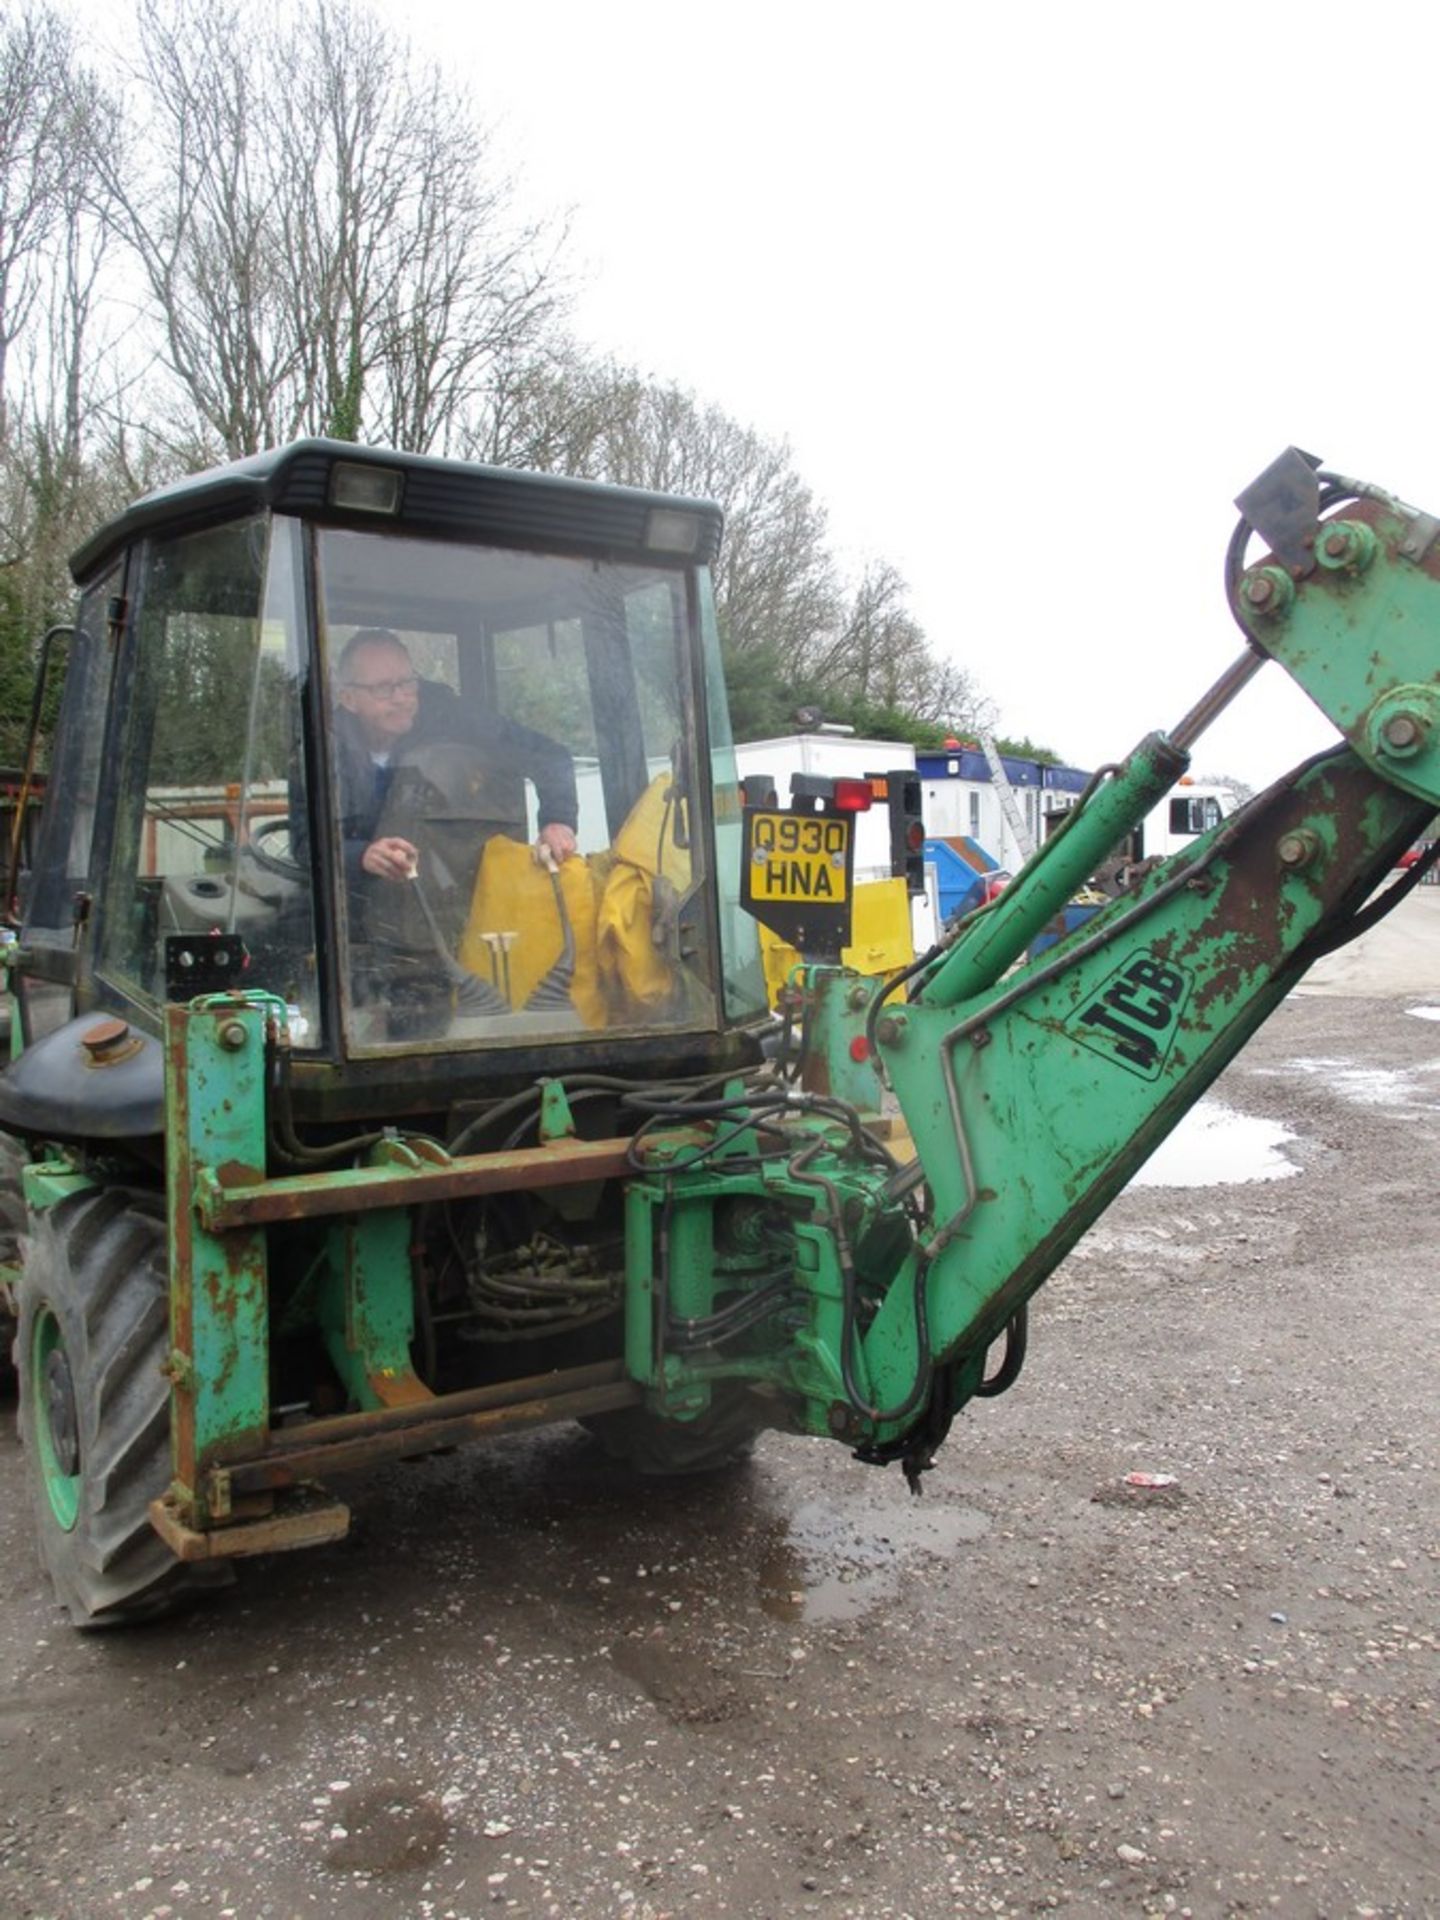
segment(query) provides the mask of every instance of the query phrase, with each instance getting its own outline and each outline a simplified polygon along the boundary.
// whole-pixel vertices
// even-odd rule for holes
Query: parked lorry
[[[248,1556],[335,1539],[349,1519],[328,1478],[471,1439],[575,1419],[640,1471],[686,1471],[729,1462],[766,1426],[827,1439],[918,1481],[962,1406],[1006,1389],[1022,1366],[1029,1297],[1319,954],[1364,929],[1415,877],[1366,902],[1440,804],[1440,559],[1436,521],[1290,453],[1245,495],[1227,579],[1245,650],[1189,714],[1105,771],[1010,886],[895,977],[866,982],[840,967],[864,782],[841,780],[744,806],[729,737],[710,577],[722,516],[708,503],[311,440],[185,481],[133,504],[74,556],[80,594],[43,816],[7,961],[16,1055],[0,1078],[20,1422],[40,1550],[59,1599],[82,1628],[159,1613]],[[1182,775],[1202,729],[1268,657],[1279,661],[1328,712],[1344,739],[1202,835],[1037,959],[1023,958],[1033,937]],[[777,1047],[759,962],[757,917],[804,954],[802,1006]],[[223,793],[208,813],[176,796]]]
[[[1136,838],[1136,858],[1166,857],[1180,851],[1235,812],[1241,801],[1236,789],[1224,781],[1204,781],[1185,775],[1142,823]]]

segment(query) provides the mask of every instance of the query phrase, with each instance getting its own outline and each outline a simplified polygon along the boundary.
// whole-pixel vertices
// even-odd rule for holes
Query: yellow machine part
[[[690,852],[675,842],[674,777],[668,772],[656,777],[629,813],[611,848],[589,858],[574,855],[559,868],[558,880],[576,946],[571,998],[586,1027],[597,1028],[661,1007],[676,989],[673,967],[656,938],[657,889],[675,900],[688,890],[691,878]],[[530,846],[496,835],[485,845],[458,958],[469,971],[506,993],[513,1008],[522,1008],[563,952],[563,934],[551,875],[536,863]],[[507,961],[485,936],[511,936]]]
[[[853,890],[851,944],[842,949],[841,963],[859,974],[875,976],[899,969],[915,959],[908,887],[903,877],[858,883]],[[762,925],[759,930],[769,1003],[775,1007],[788,974],[803,959],[799,952]]]
[[[457,957],[470,972],[506,992],[506,961],[486,943],[485,935],[514,935],[508,955],[508,998],[513,1008],[523,1008],[535,989],[560,958],[565,940],[554,893],[558,881],[575,943],[574,973],[569,995],[586,1027],[605,1027],[609,1008],[600,981],[597,948],[597,880],[585,858],[575,856],[564,862],[555,877],[536,863],[530,846],[498,835],[487,842],[481,859],[469,916]]]
[[[640,1011],[661,1006],[675,990],[673,967],[655,939],[656,881],[665,880],[676,896],[683,896],[691,884],[691,863],[688,849],[675,844],[674,777],[668,772],[655,777],[631,811],[614,842],[611,866],[601,894],[597,933],[601,975],[621,1004]]]

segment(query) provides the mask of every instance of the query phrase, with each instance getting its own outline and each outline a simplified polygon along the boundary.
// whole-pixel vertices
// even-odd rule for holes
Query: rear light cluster
[[[871,781],[861,778],[837,777],[834,782],[832,803],[838,812],[857,813],[870,810],[874,798]]]

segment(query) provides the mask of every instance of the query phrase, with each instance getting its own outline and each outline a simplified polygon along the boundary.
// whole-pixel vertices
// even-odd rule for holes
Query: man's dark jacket
[[[361,878],[360,858],[375,838],[391,833],[414,839],[414,812],[425,804],[424,794],[433,790],[434,772],[459,758],[468,773],[464,813],[493,832],[526,839],[525,779],[536,786],[539,825],[561,824],[574,830],[579,819],[573,760],[568,751],[550,738],[493,711],[472,709],[445,684],[421,679],[417,715],[413,728],[395,741],[389,766],[377,767],[353,716],[338,706],[334,709],[334,761],[346,873],[353,882]],[[424,749],[443,746],[474,749],[470,756],[427,755]],[[426,760],[432,762],[431,776],[426,778]]]

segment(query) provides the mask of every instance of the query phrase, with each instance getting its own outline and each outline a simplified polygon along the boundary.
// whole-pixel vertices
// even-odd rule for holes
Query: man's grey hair
[[[339,683],[344,684],[349,680],[349,670],[357,653],[368,647],[383,646],[397,649],[409,659],[409,650],[395,632],[387,628],[372,627],[359,629],[346,641],[337,658],[335,672]]]

